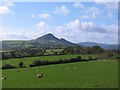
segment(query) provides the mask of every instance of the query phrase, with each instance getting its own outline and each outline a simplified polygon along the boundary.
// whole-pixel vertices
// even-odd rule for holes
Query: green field
[[[97,61],[81,62],[65,64],[51,65],[34,67],[30,68],[29,67],[25,68],[20,68],[5,70],[2,71],[4,77],[8,78],[5,80],[3,80],[3,88],[114,88],[118,87],[118,62],[113,60],[99,60]],[[25,58],[24,57],[23,62],[27,65],[34,60],[38,59],[43,60],[50,60],[63,59],[67,58],[76,57],[75,55],[63,55],[61,56],[47,56],[37,57]],[[9,60],[4,60],[3,63],[8,63],[16,65],[16,62],[19,62],[20,59],[13,59]],[[37,74],[38,74],[42,72],[43,76],[42,78],[37,78]],[[87,58],[87,57],[83,55],[82,58]],[[77,69],[74,68],[77,67]],[[17,72],[18,71],[20,72]]]
[[[2,64],[9,64],[13,65],[18,66],[18,63],[22,61],[24,64],[24,65],[28,67],[33,61],[38,60],[55,60],[64,59],[62,60],[66,59],[75,58],[75,57],[80,56],[85,59],[86,59],[90,56],[95,57],[95,55],[55,55],[53,56],[45,56],[31,57],[21,58],[7,59],[2,61]]]

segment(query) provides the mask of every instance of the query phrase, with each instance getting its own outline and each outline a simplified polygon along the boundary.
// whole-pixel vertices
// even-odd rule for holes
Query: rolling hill
[[[32,40],[10,40],[2,41],[2,49],[5,50],[12,49],[10,50],[14,49],[29,48],[29,47],[38,48],[44,48],[42,49],[47,48],[45,49],[50,48],[64,48],[70,46],[80,45],[86,47],[91,47],[97,45],[103,48],[104,49],[118,49],[118,45],[116,44],[104,44],[92,42],[87,42],[73,43],[69,41],[65,40],[67,39],[62,38],[60,39],[54,36],[53,34],[49,33],[47,34]]]
[[[47,34],[38,38],[37,38],[33,40],[8,40],[2,41],[2,48],[3,50],[14,49],[20,49],[26,47],[26,48],[30,47],[37,48],[64,48],[70,46],[74,46],[78,44],[75,44],[66,40],[62,38],[60,39],[54,36],[54,35],[50,33],[48,34]]]
[[[79,42],[81,43],[77,43],[82,46],[88,47],[97,46],[95,45],[102,47],[104,49],[118,49],[118,45],[116,44],[103,44],[92,42]]]

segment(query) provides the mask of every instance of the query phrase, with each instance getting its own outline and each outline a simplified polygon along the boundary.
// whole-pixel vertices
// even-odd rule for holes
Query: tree
[[[91,48],[91,53],[97,53],[95,54],[102,53],[104,52],[103,48],[102,48],[99,46],[94,46],[92,47]]]
[[[16,67],[9,64],[6,64],[2,66],[2,69],[7,69],[16,68]]]
[[[32,65],[37,66],[41,65],[42,62],[38,60],[34,61],[33,61]]]
[[[54,55],[57,55],[59,53],[55,51],[54,50]]]
[[[24,66],[23,62],[20,62],[18,63],[19,67],[23,67]]]

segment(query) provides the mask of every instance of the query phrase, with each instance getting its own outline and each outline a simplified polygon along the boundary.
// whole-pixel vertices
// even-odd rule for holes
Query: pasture
[[[85,59],[86,59],[90,56],[94,57],[93,58],[97,56],[93,55],[55,55],[53,56],[44,56],[32,57],[18,58],[7,59],[2,61],[2,64],[10,64],[16,66],[18,66],[18,63],[22,61],[24,64],[24,65],[28,67],[33,61],[38,60],[55,60],[64,59],[62,60],[67,59],[74,58],[78,56],[80,56]]]
[[[118,62],[113,60],[99,60],[97,61],[81,62],[65,64],[54,65],[42,66],[35,67],[29,68],[21,68],[5,70],[2,71],[2,76],[8,78],[5,80],[3,80],[3,88],[117,88],[118,86]],[[38,74],[42,72],[43,76],[42,78],[37,78],[37,74]],[[29,58],[30,60],[25,60],[27,65],[27,62],[27,61],[30,62],[30,61],[35,58]],[[18,60],[16,59],[14,60],[8,60],[11,61],[15,62]],[[48,59],[53,61],[52,57]],[[72,57],[71,55],[70,59]],[[45,56],[44,59],[46,59]],[[41,59],[42,61],[42,56]],[[76,69],[74,68],[77,67]],[[38,58],[37,56],[36,58]],[[27,59],[26,57],[25,59]],[[55,56],[54,57],[55,59]],[[57,59],[57,56],[56,57]],[[18,71],[20,72],[17,72]]]

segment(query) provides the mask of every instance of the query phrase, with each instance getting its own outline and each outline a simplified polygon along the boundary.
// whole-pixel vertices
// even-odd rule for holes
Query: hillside
[[[8,40],[2,41],[2,48],[3,50],[14,49],[18,49],[31,47],[36,48],[64,48],[69,46],[73,46],[77,44],[75,44],[66,40],[62,38],[63,39],[60,39],[56,37],[52,34],[48,33],[50,34],[47,34],[36,39],[32,40]]]
[[[97,45],[103,48],[104,49],[118,49],[118,45],[116,44],[103,44],[92,42],[81,42],[77,44],[80,44],[78,45],[89,47],[96,46]]]
[[[92,42],[87,42],[73,43],[69,41],[65,40],[67,39],[62,38],[60,39],[54,36],[53,34],[49,33],[45,35],[44,35],[33,40],[8,40],[2,41],[2,49],[5,50],[11,49],[11,50],[15,49],[28,48],[40,48],[44,49],[57,48],[65,48],[71,46],[79,45],[87,47],[91,47],[97,45],[103,48],[104,49],[118,49],[118,45],[116,44],[103,44]]]

